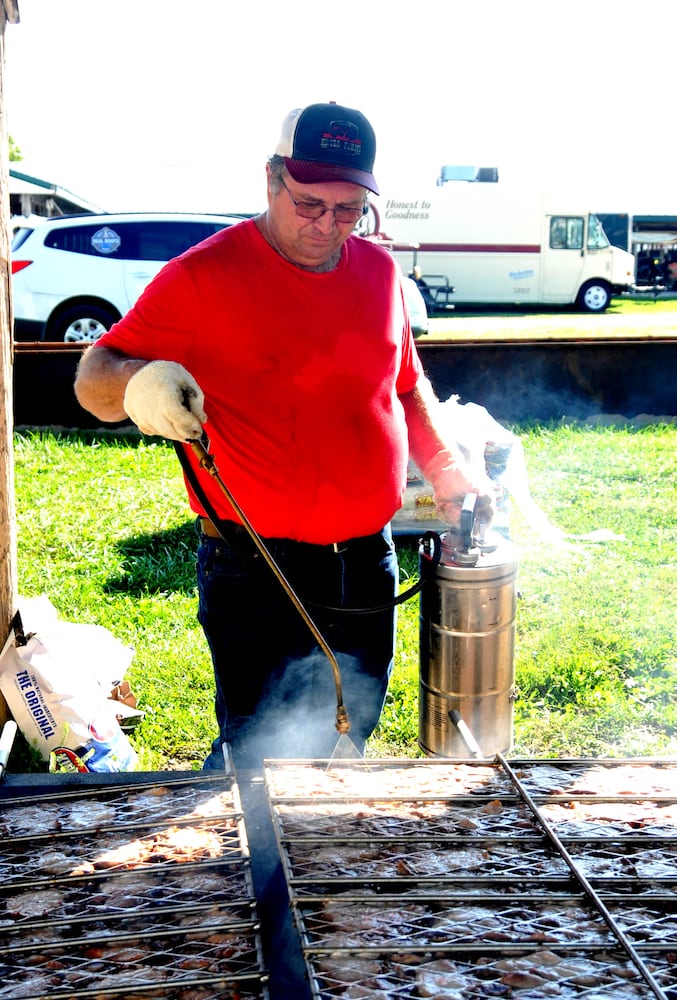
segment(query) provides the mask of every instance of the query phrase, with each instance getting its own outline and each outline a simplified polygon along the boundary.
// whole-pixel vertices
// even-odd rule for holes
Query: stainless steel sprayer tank
[[[421,591],[420,616],[419,746],[427,755],[459,758],[490,756],[512,749],[515,688],[515,641],[517,556],[514,545],[496,532],[486,530],[475,519],[475,495],[468,495],[463,504],[460,531],[448,531],[441,535],[441,553],[435,573],[429,575]],[[431,558],[424,541],[419,550],[419,562]]]

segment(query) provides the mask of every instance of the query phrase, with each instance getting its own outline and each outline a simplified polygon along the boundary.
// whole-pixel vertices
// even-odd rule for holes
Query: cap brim
[[[323,164],[315,161],[295,159],[284,157],[286,167],[291,177],[299,183],[345,182],[357,184],[377,195],[381,194],[373,174],[351,167],[333,164]]]

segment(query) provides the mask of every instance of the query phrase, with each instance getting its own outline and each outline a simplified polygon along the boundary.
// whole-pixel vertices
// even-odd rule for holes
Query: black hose
[[[419,581],[392,600],[382,604],[365,607],[336,607],[307,601],[311,606],[334,612],[341,612],[357,614],[366,614],[383,612],[391,609],[405,602],[420,592],[426,582],[434,576],[441,557],[441,539],[438,533],[433,531],[428,531],[420,538],[420,544],[425,554],[426,546],[432,549],[432,554],[425,557],[429,564],[424,573],[423,568],[423,562],[421,562],[421,573]]]

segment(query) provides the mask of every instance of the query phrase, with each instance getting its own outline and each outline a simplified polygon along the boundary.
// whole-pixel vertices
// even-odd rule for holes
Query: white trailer
[[[571,195],[546,195],[523,189],[506,188],[499,184],[455,182],[437,186],[424,195],[393,191],[369,206],[368,236],[388,245],[405,273],[415,276],[430,308],[467,304],[574,305],[585,311],[603,312],[613,296],[632,287],[636,264],[632,254],[610,244],[597,217],[588,210],[582,198]]]

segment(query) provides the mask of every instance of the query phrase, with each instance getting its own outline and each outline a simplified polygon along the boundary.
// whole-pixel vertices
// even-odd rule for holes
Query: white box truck
[[[393,191],[371,203],[364,233],[389,247],[407,275],[415,276],[430,310],[463,304],[572,305],[589,312],[604,312],[613,297],[634,284],[635,262],[632,254],[610,244],[597,217],[589,211],[581,197],[569,194],[551,195],[489,183],[451,183],[437,186],[424,195]]]

